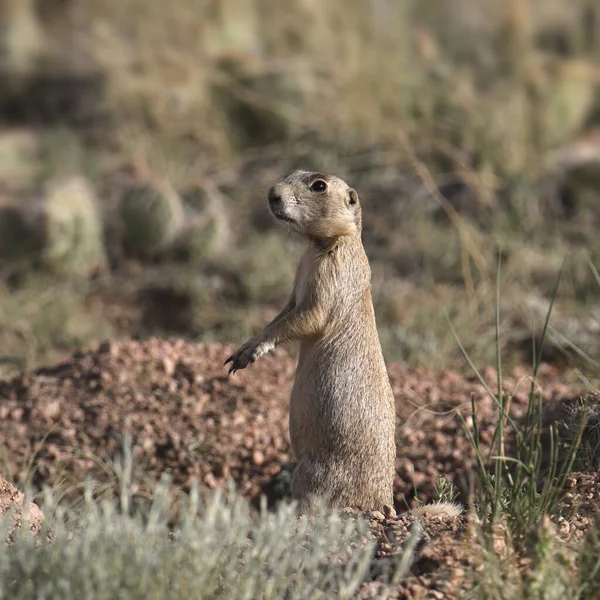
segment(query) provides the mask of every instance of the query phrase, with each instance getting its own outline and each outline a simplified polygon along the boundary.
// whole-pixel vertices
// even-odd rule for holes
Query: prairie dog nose
[[[277,185],[273,185],[270,189],[268,193],[268,202],[271,207],[275,207],[281,205],[282,201],[282,197],[280,187]]]

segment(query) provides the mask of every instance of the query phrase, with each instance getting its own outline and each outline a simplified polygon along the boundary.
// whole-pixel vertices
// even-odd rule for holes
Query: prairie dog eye
[[[326,191],[327,187],[327,186],[326,182],[320,179],[319,179],[317,180],[316,180],[311,184],[309,189],[314,192],[322,192]]]

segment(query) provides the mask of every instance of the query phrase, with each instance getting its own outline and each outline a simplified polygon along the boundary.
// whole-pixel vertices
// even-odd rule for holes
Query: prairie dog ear
[[[359,204],[359,198],[357,193],[353,188],[349,188],[347,192],[347,201],[350,206],[355,206]]]

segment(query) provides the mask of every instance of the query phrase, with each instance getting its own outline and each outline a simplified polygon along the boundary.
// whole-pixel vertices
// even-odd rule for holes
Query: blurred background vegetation
[[[564,267],[545,359],[564,364],[584,358],[588,367],[600,355],[600,4],[595,0],[310,0],[181,0],[169,4],[156,0],[0,0],[0,376],[60,359],[77,347],[106,337],[164,335],[241,343],[279,310],[290,290],[300,246],[268,216],[265,199],[268,186],[296,167],[334,172],[358,189],[364,204],[364,241],[373,268],[373,295],[386,358],[435,368],[462,364],[445,312],[467,349],[480,362],[491,362],[494,355],[496,275],[500,250],[502,349],[508,362],[529,361],[563,261]]]

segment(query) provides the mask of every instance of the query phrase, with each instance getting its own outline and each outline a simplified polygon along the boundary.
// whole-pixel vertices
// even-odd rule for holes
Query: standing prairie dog
[[[297,170],[272,187],[268,194],[268,205],[272,215],[306,240],[307,247],[299,263],[291,296],[283,309],[260,334],[244,343],[224,364],[231,362],[230,373],[243,368],[280,344],[297,340],[302,344],[290,404],[290,437],[297,463],[292,482],[292,496],[305,505],[317,496],[333,507],[359,507],[366,510],[393,504],[393,485],[396,453],[394,400],[377,332],[370,287],[371,270],[361,240],[361,207],[357,192],[336,176]]]

